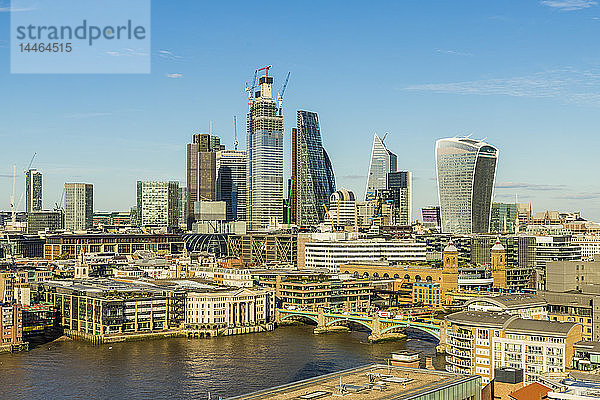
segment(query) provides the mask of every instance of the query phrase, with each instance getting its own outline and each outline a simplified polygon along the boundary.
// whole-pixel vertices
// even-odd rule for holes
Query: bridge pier
[[[318,334],[334,332],[347,332],[350,330],[348,327],[336,325],[328,326],[327,323],[327,317],[325,317],[323,308],[319,308],[318,310],[317,323],[317,327],[313,331],[314,334]]]
[[[383,327],[378,314],[375,314],[372,319],[371,326],[371,335],[369,335],[368,340],[373,343],[385,341],[400,340],[406,339],[407,336],[401,332],[390,332],[382,333]]]

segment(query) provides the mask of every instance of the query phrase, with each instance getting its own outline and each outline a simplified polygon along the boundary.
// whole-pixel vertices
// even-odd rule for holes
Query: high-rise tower
[[[246,151],[234,150],[223,150],[218,152],[216,156],[217,178],[217,200],[226,202],[226,216],[227,220],[246,220],[246,190],[247,178],[246,174],[247,164]]]
[[[436,141],[436,162],[438,191],[441,213],[442,232],[447,233],[460,234],[483,233],[489,233],[491,205],[497,165],[498,149],[484,142],[467,138],[449,138]]]
[[[259,90],[250,94],[249,105],[249,111],[247,115],[247,156],[248,160],[247,177],[247,218],[250,230],[265,230],[271,222],[282,223],[283,187],[283,118],[272,95],[271,87],[274,79],[268,75],[269,67],[264,67],[265,73],[259,80]]]
[[[299,110],[297,114],[297,127],[292,129],[292,168],[290,198],[291,214],[291,221],[299,226],[314,226],[326,220],[325,208],[329,203],[329,198],[335,190],[335,178],[330,160],[322,144],[318,117],[317,113]]]
[[[68,230],[85,230],[93,227],[93,184],[77,183],[64,183],[65,197],[65,228]]]
[[[190,229],[194,218],[194,202],[201,200],[216,200],[216,187],[217,175],[216,164],[216,152],[224,149],[224,145],[220,145],[220,138],[209,134],[194,134],[192,143],[187,144],[186,184],[187,190],[187,207],[188,229]]]
[[[42,209],[42,173],[35,169],[29,169],[26,173],[26,212],[39,211]]]
[[[375,133],[373,143],[369,169],[369,174],[367,178],[366,195],[365,193],[366,200],[371,200],[375,198],[377,189],[378,190],[386,189],[387,183],[387,174],[392,173],[397,171],[397,156],[386,148],[382,139]]]

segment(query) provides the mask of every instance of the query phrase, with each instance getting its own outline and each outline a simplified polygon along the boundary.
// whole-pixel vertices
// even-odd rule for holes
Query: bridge
[[[283,308],[278,308],[276,311],[276,319],[277,323],[291,320],[302,321],[307,319],[317,323],[314,333],[321,333],[335,330],[341,327],[347,327],[349,322],[358,324],[368,329],[372,333],[369,337],[369,341],[376,341],[396,337],[407,328],[415,329],[425,333],[440,341],[443,330],[443,321],[438,319],[430,318],[423,321],[417,321],[408,317],[397,318],[385,318],[381,317],[376,313],[372,315],[364,313],[340,313],[325,311],[322,307],[315,311],[295,310]]]

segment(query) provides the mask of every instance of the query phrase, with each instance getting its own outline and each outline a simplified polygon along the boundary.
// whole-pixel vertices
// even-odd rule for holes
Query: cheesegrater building
[[[373,143],[366,189],[366,200],[375,200],[377,190],[383,190],[387,188],[387,174],[397,172],[397,156],[386,148],[384,144],[385,135],[382,140],[375,132]]]
[[[442,232],[457,234],[488,233],[490,226],[490,215],[497,163],[498,149],[484,142],[467,138],[454,138],[441,139],[436,142],[436,163],[438,190],[441,213]]]

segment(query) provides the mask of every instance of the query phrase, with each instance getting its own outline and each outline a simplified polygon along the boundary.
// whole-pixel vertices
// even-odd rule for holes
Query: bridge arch
[[[333,320],[326,323],[325,326],[332,326],[340,322],[350,322],[354,323],[359,324],[364,327],[371,331],[372,331],[372,327],[366,322],[361,320],[348,318],[338,318]]]
[[[291,313],[281,317],[280,320],[282,321],[288,319],[294,319],[299,321],[300,322],[306,322],[306,319],[310,320],[318,324],[318,318],[315,316],[303,314],[295,314]]]
[[[418,330],[427,334],[431,336],[437,340],[440,341],[440,337],[439,333],[431,329],[419,326],[415,326],[408,324],[398,324],[400,325],[395,325],[384,328],[381,332],[383,334],[399,328],[408,328]]]

